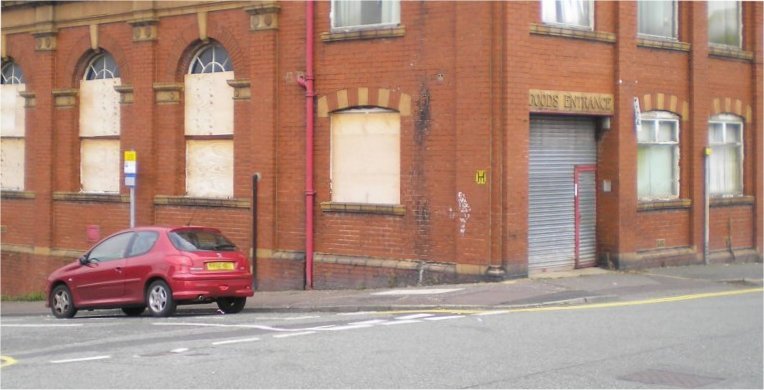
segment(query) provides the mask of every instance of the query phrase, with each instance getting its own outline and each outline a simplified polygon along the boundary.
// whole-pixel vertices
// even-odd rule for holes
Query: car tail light
[[[173,256],[169,256],[166,258],[169,263],[174,265],[178,273],[189,273],[192,265],[192,262],[190,258],[186,256],[175,255]]]

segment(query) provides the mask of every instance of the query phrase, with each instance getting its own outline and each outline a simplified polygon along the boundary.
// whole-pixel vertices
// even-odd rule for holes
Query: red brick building
[[[305,2],[41,2],[7,1],[2,3],[3,108],[2,147],[2,294],[14,296],[41,290],[47,273],[85,251],[96,240],[130,225],[130,202],[122,166],[125,150],[137,153],[135,222],[139,225],[215,225],[253,257],[258,289],[368,287],[524,277],[530,273],[590,266],[626,268],[731,261],[762,261],[762,194],[762,25],[764,6],[759,2],[541,2],[445,2],[427,1],[315,2],[311,28],[307,27]],[[307,96],[314,123],[313,142],[307,137],[306,86],[313,82],[316,96]],[[306,68],[307,38],[312,42],[313,69]],[[259,174],[256,202],[252,198],[254,174]]]

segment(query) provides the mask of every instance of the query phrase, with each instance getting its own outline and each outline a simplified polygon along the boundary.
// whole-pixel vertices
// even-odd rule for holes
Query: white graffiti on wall
[[[461,235],[464,235],[466,232],[466,228],[467,222],[470,217],[471,208],[466,198],[466,195],[462,192],[458,192],[457,197],[457,202],[460,214],[459,220],[460,222],[460,226],[459,230]]]

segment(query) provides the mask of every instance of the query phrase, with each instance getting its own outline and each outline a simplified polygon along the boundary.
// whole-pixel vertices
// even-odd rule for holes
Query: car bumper
[[[189,274],[187,275],[175,275],[172,279],[172,284],[173,298],[178,301],[199,300],[222,297],[250,297],[254,295],[254,291],[252,287],[252,276],[249,274],[244,276],[206,275],[197,275]]]

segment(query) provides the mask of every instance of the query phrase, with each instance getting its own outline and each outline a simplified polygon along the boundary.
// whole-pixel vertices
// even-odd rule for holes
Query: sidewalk
[[[484,283],[428,286],[390,289],[357,290],[259,291],[249,299],[244,310],[250,312],[333,312],[442,309],[453,310],[485,310],[552,305],[579,304],[597,302],[634,300],[750,288],[762,287],[763,270],[761,263],[745,263],[741,264],[719,264],[647,269],[636,271],[611,271],[598,268],[590,268],[564,272],[533,275],[529,278],[493,283]],[[1,302],[0,311],[3,316],[16,315],[42,315],[50,313],[43,302]],[[214,309],[214,305],[180,306],[179,311],[209,307]]]

